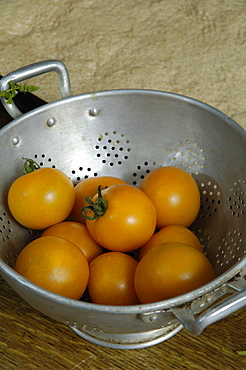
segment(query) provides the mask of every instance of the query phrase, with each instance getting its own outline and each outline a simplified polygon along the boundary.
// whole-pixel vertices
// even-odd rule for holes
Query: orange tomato
[[[197,249],[202,252],[202,245],[197,237],[192,231],[185,227],[181,225],[169,225],[165,226],[152,236],[148,242],[140,249],[138,257],[139,260],[152,248],[157,245],[169,242],[178,242],[187,244]]]
[[[95,258],[90,265],[90,273],[88,285],[88,292],[93,303],[108,305],[133,305],[139,303],[134,286],[134,277],[136,268],[138,263],[135,259],[128,255],[120,252],[108,252]]]
[[[8,193],[8,206],[14,218],[22,225],[31,229],[44,229],[52,225],[62,221],[69,215],[73,207],[75,199],[75,193],[73,184],[67,175],[58,169],[52,168],[41,168],[17,178],[11,186]]]
[[[94,220],[86,219],[86,224],[91,235],[100,245],[107,249],[112,251],[129,252],[137,249],[147,242],[154,233],[156,225],[156,212],[153,204],[147,195],[140,190],[130,185],[120,184],[102,190],[100,198],[97,194],[92,200],[94,204],[100,199],[107,204],[103,207],[105,212]],[[90,217],[94,215],[93,210],[86,211],[86,216]],[[96,204],[97,209],[100,209],[101,204]]]
[[[175,297],[186,293],[198,288],[212,280],[215,277],[213,268],[208,259],[199,251],[193,247],[182,243],[165,243],[152,248],[140,261],[136,269],[134,282],[137,295],[141,303],[151,303]]]
[[[84,198],[88,197],[92,198],[97,193],[98,185],[102,185],[101,189],[103,190],[105,187],[109,187],[113,185],[120,184],[126,184],[126,182],[120,178],[109,176],[101,176],[97,177],[93,177],[87,178],[79,182],[75,187],[75,201],[74,206],[70,215],[68,219],[75,221],[80,222],[84,224],[87,222],[81,213],[81,209],[88,204]]]
[[[103,248],[92,238],[86,226],[80,223],[71,221],[65,221],[52,226],[44,231],[41,236],[55,236],[63,238],[71,242],[79,247],[82,251],[87,259],[89,263],[96,257],[103,252]]]
[[[73,299],[79,299],[85,291],[88,282],[89,274],[89,268],[88,263],[82,251],[74,244],[64,239],[53,236],[45,236],[37,239],[31,242],[22,250],[17,259],[15,269],[18,273],[37,285],[54,293]]]
[[[200,194],[198,186],[192,176],[185,171],[176,167],[168,166],[164,167],[161,167],[154,170],[147,174],[140,184],[140,189],[148,195],[152,201],[157,211],[157,229],[167,225],[182,225],[186,227],[190,226],[196,218],[199,212],[200,206]]]

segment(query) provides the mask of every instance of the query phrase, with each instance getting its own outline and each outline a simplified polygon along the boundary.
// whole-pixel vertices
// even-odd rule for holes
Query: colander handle
[[[193,313],[191,309],[185,308],[176,308],[172,309],[172,311],[180,322],[184,327],[187,331],[194,335],[199,335],[208,326],[224,318],[242,308],[246,306],[246,291],[245,289],[241,291],[234,294],[227,298],[223,301],[204,312],[199,317],[195,318]]]
[[[67,69],[65,65],[61,61],[55,60],[46,60],[29,65],[16,70],[4,76],[0,81],[0,91],[7,90],[9,87],[9,82],[11,81],[15,83],[49,72],[53,71],[57,72],[59,78],[59,82],[62,98],[71,97],[71,92],[70,81]],[[1,96],[0,98],[5,108],[12,118],[16,118],[22,115],[21,111],[17,107],[14,103],[7,104],[5,99]]]

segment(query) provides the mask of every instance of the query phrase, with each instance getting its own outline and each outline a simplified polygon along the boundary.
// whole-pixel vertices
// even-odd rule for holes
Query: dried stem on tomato
[[[102,216],[103,216],[107,209],[107,201],[102,197],[101,190],[101,186],[103,185],[99,185],[97,190],[98,196],[98,197],[94,203],[90,197],[86,197],[85,199],[89,204],[89,206],[86,206],[82,208],[81,212],[84,217],[89,220],[95,220]],[[93,216],[89,216],[85,213],[89,211],[94,213],[94,215]]]

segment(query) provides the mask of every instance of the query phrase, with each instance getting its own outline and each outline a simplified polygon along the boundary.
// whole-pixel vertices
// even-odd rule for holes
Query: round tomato
[[[185,227],[181,225],[169,225],[162,228],[150,238],[150,240],[140,249],[138,257],[139,260],[152,248],[157,245],[169,242],[178,242],[187,244],[197,249],[202,252],[202,245],[197,237],[192,231]]]
[[[156,212],[153,203],[145,193],[138,189],[130,185],[121,184],[112,186],[103,190],[93,198],[91,204],[84,213],[87,217],[86,224],[91,235],[99,244],[109,250],[114,251],[128,252],[137,249],[147,242],[154,233],[156,225]],[[91,208],[95,210],[93,212]]]
[[[121,252],[107,252],[95,258],[90,265],[88,288],[89,295],[93,303],[109,305],[133,305],[139,303],[134,286],[134,277],[136,268],[138,263],[135,259],[128,255]]]
[[[126,182],[120,178],[109,176],[101,176],[97,177],[90,177],[83,180],[78,183],[75,187],[75,201],[74,206],[70,215],[68,219],[86,224],[86,220],[81,213],[81,209],[87,205],[85,198],[88,197],[92,198],[96,193],[97,195],[97,190],[100,185],[102,190],[107,187],[118,184],[126,184]]]
[[[53,236],[48,236],[39,238],[31,242],[22,250],[17,259],[15,269],[18,273],[39,286],[52,292],[69,298],[78,299],[82,296],[87,286],[89,275],[89,268],[87,260],[81,250],[74,244],[64,239]]]
[[[148,195],[154,204],[157,212],[157,227],[160,228],[167,225],[182,225],[186,227],[190,226],[197,216],[200,208],[200,194],[198,186],[192,176],[185,171],[176,167],[167,166],[165,167],[161,167],[154,170],[147,174],[140,184],[140,189]]]
[[[141,303],[151,303],[175,297],[186,293],[202,286],[210,281],[215,277],[213,268],[208,259],[199,251],[193,247],[183,243],[173,243],[161,244],[152,248],[140,261],[136,269],[134,282],[137,295]]]
[[[71,221],[65,221],[54,225],[45,230],[41,236],[41,237],[46,236],[55,236],[63,238],[73,243],[79,247],[82,251],[87,259],[89,263],[96,257],[102,253],[103,249],[91,236],[86,226],[80,223]]]
[[[74,204],[75,196],[74,186],[68,176],[60,170],[53,168],[41,168],[17,178],[11,186],[8,193],[8,204],[10,211],[15,219],[22,225],[31,229],[44,229],[52,225],[62,221],[69,215]]]

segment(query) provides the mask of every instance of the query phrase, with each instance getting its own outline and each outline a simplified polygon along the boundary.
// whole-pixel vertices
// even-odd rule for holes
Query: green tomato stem
[[[101,186],[103,185],[99,185],[97,190],[98,196],[98,197],[94,203],[89,196],[84,199],[89,203],[89,206],[86,206],[82,208],[81,212],[84,217],[89,220],[95,220],[104,215],[107,209],[107,201],[102,197],[101,190]],[[91,216],[86,215],[87,210],[88,211],[90,211],[94,212],[94,215],[90,217]]]
[[[37,162],[34,161],[34,160],[22,157],[23,160],[25,160],[24,167],[24,174],[29,174],[27,173],[33,172],[38,169],[40,169],[40,167]]]

